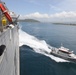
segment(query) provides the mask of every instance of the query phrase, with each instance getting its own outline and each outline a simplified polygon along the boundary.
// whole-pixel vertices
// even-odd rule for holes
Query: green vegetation
[[[22,22],[40,22],[40,21],[32,19],[25,19],[21,20],[18,21]]]

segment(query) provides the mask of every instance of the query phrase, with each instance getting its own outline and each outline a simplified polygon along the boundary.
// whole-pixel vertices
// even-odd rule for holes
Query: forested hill
[[[40,21],[32,19],[25,19],[21,20],[18,21],[22,22],[40,22]]]

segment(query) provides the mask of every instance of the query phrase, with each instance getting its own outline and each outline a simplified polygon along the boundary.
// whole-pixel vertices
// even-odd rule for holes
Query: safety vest
[[[7,21],[6,17],[2,17],[2,25],[5,26],[7,25]]]

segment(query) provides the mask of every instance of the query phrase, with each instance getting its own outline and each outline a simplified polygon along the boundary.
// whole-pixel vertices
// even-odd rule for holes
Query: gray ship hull
[[[3,53],[1,57],[0,55],[0,75],[19,75],[19,37],[18,26],[17,25],[13,28],[9,28],[3,32],[1,33],[0,34],[0,45],[5,45],[6,47],[4,53]]]

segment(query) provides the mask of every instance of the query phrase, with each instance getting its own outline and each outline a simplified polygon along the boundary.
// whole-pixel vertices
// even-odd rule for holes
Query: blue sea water
[[[33,46],[32,46],[28,44],[26,45],[27,44],[22,44],[24,45],[20,46],[20,74],[23,75],[76,75],[76,65],[75,63],[65,62],[57,62],[49,57],[44,55],[44,54],[37,52],[35,52]],[[41,42],[38,40],[44,40],[48,45],[59,48],[61,46],[61,42],[62,43],[64,47],[68,48],[74,51],[75,55],[76,53],[76,26],[64,25],[57,25],[49,23],[30,23],[22,22],[21,24],[20,22],[21,29],[26,33],[31,36],[33,36],[37,39],[39,39],[36,41]],[[35,43],[29,40],[29,36],[28,36],[28,40],[24,37],[24,42],[25,40],[29,41],[31,43],[29,44],[33,44]],[[27,36],[27,35],[23,35],[26,36]],[[42,43],[44,43],[43,41]]]

